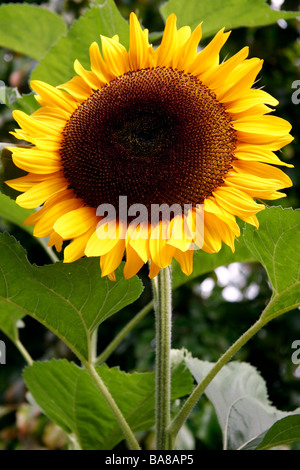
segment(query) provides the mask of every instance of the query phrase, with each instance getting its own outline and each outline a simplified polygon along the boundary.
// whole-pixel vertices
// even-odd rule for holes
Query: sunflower
[[[60,251],[65,240],[64,262],[72,262],[84,256],[100,258],[101,275],[114,279],[114,272],[125,256],[124,277],[129,278],[135,274],[150,260],[149,276],[153,278],[175,258],[188,276],[193,270],[193,255],[195,246],[209,253],[219,252],[223,242],[234,250],[234,240],[240,233],[236,218],[258,227],[256,214],[266,206],[254,199],[274,200],[285,195],[279,190],[292,185],[289,177],[273,165],[293,166],[280,161],[274,152],[292,141],[290,123],[271,114],[278,101],[270,95],[253,85],[263,63],[257,58],[248,59],[249,49],[245,47],[229,59],[220,63],[219,54],[230,33],[222,29],[200,52],[201,24],[192,32],[188,26],[177,29],[175,14],[168,17],[160,46],[153,48],[148,41],[148,31],[142,28],[133,12],[130,16],[130,46],[128,52],[116,35],[112,38],[101,36],[102,54],[97,43],[92,43],[89,50],[91,66],[88,71],[76,60],[74,64],[76,76],[58,88],[37,80],[30,82],[41,108],[29,116],[19,110],[12,113],[20,126],[13,134],[16,138],[29,142],[31,146],[10,148],[14,163],[29,174],[7,183],[22,194],[17,197],[17,203],[24,208],[40,208],[24,222],[35,226],[34,236],[49,237],[49,245]],[[170,208],[182,208],[168,217],[161,213],[154,223],[150,215],[152,208],[164,206]],[[111,229],[105,211],[98,208],[115,208],[115,231]],[[119,204],[122,197],[132,212],[126,220]],[[133,219],[136,207],[146,208],[145,217]],[[198,219],[203,221],[202,228],[195,223]],[[180,230],[184,224],[187,230]]]

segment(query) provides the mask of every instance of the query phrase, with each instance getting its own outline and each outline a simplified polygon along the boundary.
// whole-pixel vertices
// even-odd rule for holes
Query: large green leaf
[[[176,13],[179,26],[189,25],[193,29],[201,22],[203,22],[203,37],[207,37],[211,36],[224,27],[228,30],[241,27],[255,27],[267,25],[275,23],[280,19],[290,19],[298,17],[300,12],[280,11],[272,10],[265,0],[227,0],[225,3],[224,0],[205,1],[195,0],[170,0],[162,6],[160,10],[165,20],[171,13]]]
[[[300,241],[299,237],[300,221],[300,210],[286,209],[279,207],[272,207],[261,212],[258,217],[260,226],[258,230],[251,226],[247,226],[243,237],[248,248],[256,259],[263,265],[267,272],[273,291],[272,298],[261,316],[269,321],[273,318],[300,306]]]
[[[280,411],[270,404],[265,382],[256,369],[247,363],[232,362],[223,367],[206,389],[205,393],[214,406],[223,434],[224,448],[234,450],[241,448],[248,442],[256,438],[267,431],[278,420],[295,413],[300,414],[300,408],[291,413]],[[186,359],[186,363],[195,378],[199,384],[212,368],[214,364],[196,359],[189,356]]]
[[[53,85],[59,85],[71,79],[75,74],[73,66],[75,59],[78,59],[84,67],[90,67],[89,56],[89,47],[94,40],[100,44],[100,34],[106,36],[112,37],[113,35],[118,34],[122,43],[126,46],[129,40],[129,28],[128,24],[120,14],[113,0],[98,0],[94,5],[81,16],[72,26],[69,30],[67,35],[62,37],[35,69],[32,74],[32,79],[43,80]]]
[[[3,331],[10,339],[13,343],[17,342],[19,338],[19,334],[17,325],[19,320],[23,318],[27,313],[21,308],[19,308],[12,304],[7,303],[4,309],[3,306],[2,301],[0,297],[0,331]],[[1,274],[1,265],[0,268],[0,277],[2,277]],[[2,290],[2,284],[1,286],[1,292]],[[0,282],[2,283],[2,278]]]
[[[26,55],[34,59],[39,60],[43,57],[52,45],[56,42],[58,38],[66,32],[66,25],[62,17],[48,10],[35,5],[30,5],[25,3],[21,4],[12,4],[5,4],[0,6],[0,46],[5,47]]]
[[[26,368],[24,372],[24,379],[35,400],[48,416],[68,433],[74,433],[83,449],[92,450],[111,449],[124,438],[109,407],[86,370],[64,360],[38,363]],[[134,432],[150,429],[154,423],[154,400],[155,380],[154,373],[126,373],[116,368],[109,369],[105,364],[96,369],[112,395],[128,423]],[[193,385],[192,376],[186,367],[174,367],[172,374],[172,401],[191,392]]]
[[[40,322],[62,339],[80,358],[89,358],[90,339],[93,332],[103,321],[137,299],[143,290],[142,283],[136,276],[128,281],[124,279],[121,267],[116,272],[116,283],[101,277],[98,258],[82,259],[69,265],[61,262],[41,267],[29,264],[25,251],[9,234],[0,234],[0,327],[6,328],[7,320],[14,314],[14,319],[26,314],[31,316]]]

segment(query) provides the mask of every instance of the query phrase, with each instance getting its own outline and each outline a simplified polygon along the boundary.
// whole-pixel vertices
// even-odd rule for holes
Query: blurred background
[[[208,276],[194,279],[174,292],[173,348],[188,348],[195,357],[214,362],[258,317],[272,294],[262,266],[235,263],[227,267],[219,268]],[[280,101],[276,114],[292,122],[295,141],[284,149],[280,158],[294,165],[295,169],[285,169],[293,182],[293,187],[286,190],[288,197],[273,203],[287,207],[299,208],[300,189],[300,104],[292,103],[293,83],[300,79],[300,22],[294,19],[288,22],[280,20],[277,24],[260,28],[241,28],[233,31],[224,49],[224,54],[231,56],[247,44],[250,48],[250,55],[264,59],[264,65],[259,84]],[[6,366],[0,364],[0,449],[64,449],[67,444],[63,432],[26,400],[26,390],[21,377],[24,361],[12,343],[0,333],[0,338],[6,342]],[[236,359],[249,362],[258,369],[266,381],[271,402],[278,408],[287,411],[300,407],[300,366],[291,361],[293,341],[300,340],[300,311],[296,310],[284,315],[271,323],[265,328],[241,350]],[[147,371],[153,369],[154,355],[154,315],[150,313],[128,336],[108,360],[108,366],[118,365],[125,371]],[[180,448],[216,450],[222,448],[221,432],[213,409],[204,397],[194,411],[180,437]],[[20,330],[21,341],[26,345],[34,359],[66,358],[73,360],[72,354],[54,335],[32,319],[26,317]],[[28,80],[35,61],[6,49],[0,48],[0,78],[7,86],[16,87],[20,93],[29,93]],[[99,348],[103,349],[117,333],[151,298],[151,288],[146,270],[140,274],[146,287],[142,297],[134,304],[108,320],[100,327]],[[164,24],[159,12],[161,0],[117,0],[116,3],[124,17],[128,18],[130,12],[135,11],[151,32],[163,30]],[[9,232],[17,238],[27,250],[31,262],[40,265],[50,262],[39,244],[25,232],[0,218],[0,230]],[[88,0],[50,0],[49,2],[29,1],[61,14],[69,25],[91,4]],[[9,133],[14,127],[11,110],[0,104],[0,142],[13,141]],[[299,11],[299,0],[278,0],[271,3],[274,8]],[[141,437],[145,446],[151,448],[153,436],[149,433]]]

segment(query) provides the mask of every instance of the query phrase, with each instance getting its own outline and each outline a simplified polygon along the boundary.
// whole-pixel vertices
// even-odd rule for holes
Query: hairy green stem
[[[98,331],[98,328],[96,328],[93,332],[90,338],[90,346],[89,359],[92,364],[96,364],[97,352]]]
[[[169,425],[167,430],[170,436],[174,439],[185,422],[190,413],[202,395],[206,388],[216,375],[229,360],[268,322],[264,319],[260,319],[248,329],[219,359],[203,380],[197,385],[180,410]]]
[[[141,449],[132,431],[114,399],[106,386],[97,372],[93,364],[87,361],[84,361],[83,364],[98,388],[99,389],[114,415],[120,427],[127,442],[128,446],[131,450],[141,450]]]
[[[157,280],[153,281],[153,287],[155,314],[156,334],[156,366],[155,370],[156,375],[155,392],[155,420],[156,442],[156,450],[169,450],[171,447],[171,441],[167,432],[167,428],[170,422],[171,375],[170,359],[171,341],[171,319],[172,307],[171,296],[172,292],[171,285],[171,269],[168,267],[161,270],[158,276]]]
[[[139,312],[133,317],[131,321],[127,323],[111,342],[97,358],[93,364],[98,365],[106,361],[107,359],[122,341],[124,338],[138,323],[143,318],[153,309],[153,301],[151,301]]]
[[[32,358],[27,350],[21,342],[22,341],[18,340],[15,343],[15,345],[27,363],[28,365],[32,365],[34,362]]]

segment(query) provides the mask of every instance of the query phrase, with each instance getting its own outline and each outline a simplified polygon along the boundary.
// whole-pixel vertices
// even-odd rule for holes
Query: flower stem
[[[93,364],[87,361],[84,361],[84,365],[91,377],[94,381],[98,389],[99,389],[110,408],[114,415],[121,429],[130,449],[133,450],[141,450],[141,449],[132,431],[123,415],[114,399],[106,386],[97,372]]]
[[[95,365],[97,356],[97,350],[98,332],[98,328],[96,328],[93,332],[90,339],[90,362]]]
[[[15,345],[24,358],[28,365],[32,365],[34,362],[32,358],[27,350],[24,346],[19,339],[17,341],[16,339]]]
[[[153,281],[154,306],[155,310],[156,338],[156,372],[155,395],[155,402],[156,410],[155,419],[156,441],[156,450],[169,450],[171,447],[170,435],[166,432],[170,422],[170,407],[171,385],[170,359],[171,337],[171,272],[169,267],[161,270],[158,275],[158,279]]]
[[[265,319],[259,318],[259,320],[250,327],[218,360],[210,371],[202,381],[198,384],[168,427],[168,432],[172,437],[174,439],[194,407],[207,387],[216,375],[221,369],[241,348],[248,341],[268,322]]]

